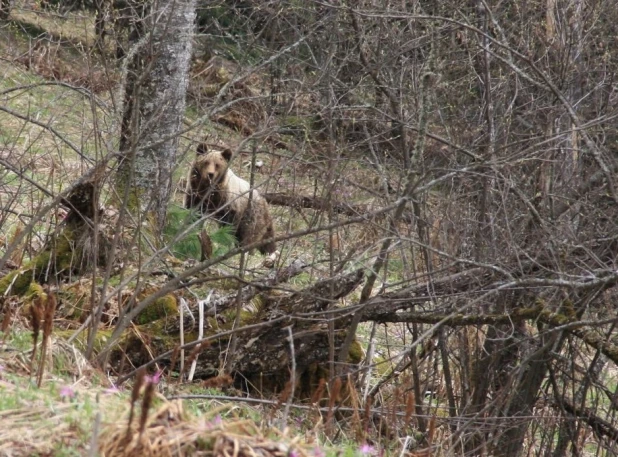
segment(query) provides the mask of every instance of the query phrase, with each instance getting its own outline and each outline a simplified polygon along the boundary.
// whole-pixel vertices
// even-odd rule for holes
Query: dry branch
[[[387,213],[381,213],[376,216],[371,213],[375,212],[367,205],[354,205],[330,200],[325,198],[279,193],[265,193],[263,196],[269,204],[277,206],[285,206],[297,209],[303,208],[312,209],[320,211],[328,211],[332,208],[333,213],[343,214],[352,217],[362,216],[372,214],[372,217],[384,218]],[[412,222],[412,216],[408,214],[402,216],[401,220],[408,222]]]
[[[473,325],[496,325],[513,323],[531,319],[537,319],[542,315],[543,307],[540,306],[532,308],[518,308],[509,313],[475,314],[466,314],[454,312],[449,314],[442,313],[422,312],[380,312],[364,313],[361,321],[371,321],[381,323],[395,323],[397,322],[423,324],[439,324],[455,327]]]
[[[366,205],[351,205],[346,203],[334,202],[328,199],[317,197],[313,197],[281,193],[267,193],[262,194],[269,204],[277,206],[288,206],[296,209],[305,208],[314,209],[320,211],[326,211],[332,208],[335,213],[344,214],[350,216],[356,216],[365,214],[369,211]]]
[[[560,406],[568,413],[573,415],[587,423],[597,435],[607,437],[613,440],[618,440],[618,430],[609,422],[603,419],[596,414],[589,408],[583,408],[571,403],[565,399],[560,399]]]

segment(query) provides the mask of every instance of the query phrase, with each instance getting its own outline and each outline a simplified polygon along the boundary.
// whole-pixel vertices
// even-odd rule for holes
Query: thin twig
[[[180,306],[179,310],[180,318],[179,325],[180,323],[180,344],[181,348],[184,346],[185,335],[184,334],[184,308],[187,304],[185,299],[181,297],[179,301],[180,301]],[[181,349],[180,352],[180,373],[184,373],[185,353],[184,349]],[[179,378],[179,382],[183,381]],[[203,309],[203,307],[200,308]]]
[[[293,333],[292,330],[292,326],[291,325],[287,327],[289,340],[291,363],[290,388],[288,395],[288,399],[285,406],[280,428],[282,431],[286,427],[290,409],[294,398],[296,381],[296,364]]]
[[[212,290],[206,299],[207,300],[200,300],[198,303],[199,322],[198,333],[198,340],[201,340],[203,338],[204,324],[204,307],[210,300],[212,294]],[[191,366],[188,378],[188,380],[190,383],[193,379],[197,365],[197,360],[199,356],[199,352],[193,360]],[[181,345],[182,348],[182,342]]]

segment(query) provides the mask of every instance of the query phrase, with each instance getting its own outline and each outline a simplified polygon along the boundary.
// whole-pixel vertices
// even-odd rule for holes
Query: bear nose
[[[213,179],[214,181],[215,174],[216,173],[208,173],[208,179],[212,181]]]

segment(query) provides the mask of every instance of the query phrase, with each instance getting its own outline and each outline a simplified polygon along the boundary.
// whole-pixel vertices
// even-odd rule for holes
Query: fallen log
[[[96,176],[77,185],[59,202],[68,209],[64,219],[54,232],[50,234],[42,251],[27,262],[20,268],[12,271],[0,278],[0,296],[16,295],[20,296],[28,292],[31,282],[46,283],[58,279],[69,274],[82,274],[90,270],[95,263],[100,266],[106,264],[110,241],[101,230],[99,237],[98,252],[93,251],[94,227],[93,220],[96,209]]]
[[[195,352],[199,357],[194,377],[203,379],[218,376],[222,369],[249,384],[269,391],[281,389],[288,380],[291,365],[288,326],[292,331],[298,377],[304,384],[299,388],[298,393],[310,394],[312,385],[317,386],[317,375],[324,372],[315,367],[328,361],[329,341],[327,318],[321,318],[320,313],[334,307],[339,299],[349,295],[363,280],[362,269],[347,274],[319,281],[306,289],[282,296],[273,294],[266,288],[263,293],[260,306],[254,311],[242,311],[238,329],[232,329],[236,310],[230,310],[218,316],[205,319],[204,338],[196,343],[198,329],[194,328],[184,336],[191,348],[199,347]],[[111,361],[118,371],[128,362],[133,366],[157,364],[170,366],[173,359],[177,358],[179,342],[179,316],[169,316],[158,321],[128,329],[111,355]],[[344,341],[346,332],[342,329],[335,329],[334,340],[337,348]],[[359,363],[361,352],[356,344],[351,351],[350,362],[354,364]],[[237,339],[235,354],[227,354],[233,333]]]
[[[205,313],[208,316],[213,316],[221,313],[227,310],[239,300],[244,303],[249,301],[261,292],[267,291],[276,285],[287,282],[293,277],[301,273],[307,268],[307,264],[300,259],[296,259],[287,267],[279,271],[273,271],[267,277],[260,281],[250,283],[240,290],[240,298],[237,292],[220,296],[212,296],[207,300],[201,300],[202,304],[207,306]],[[190,310],[197,312],[200,302],[198,301],[192,306],[190,306]]]

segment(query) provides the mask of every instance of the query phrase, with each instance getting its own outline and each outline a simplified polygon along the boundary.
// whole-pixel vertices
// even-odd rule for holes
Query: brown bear
[[[246,246],[259,241],[274,238],[274,229],[267,202],[256,190],[250,190],[250,184],[235,174],[229,167],[232,156],[232,151],[226,148],[221,150],[209,150],[207,144],[203,143],[197,147],[197,156],[191,170],[185,203],[186,208],[199,208],[203,215],[211,215],[221,225],[232,225],[235,230],[235,235],[241,246]],[[272,241],[257,247],[262,254],[273,254],[276,250],[276,245]]]

